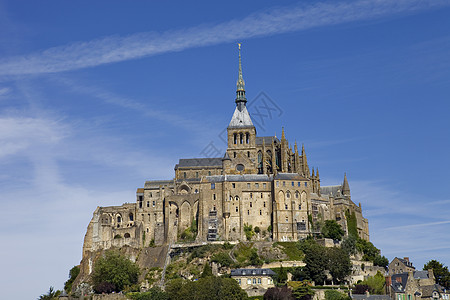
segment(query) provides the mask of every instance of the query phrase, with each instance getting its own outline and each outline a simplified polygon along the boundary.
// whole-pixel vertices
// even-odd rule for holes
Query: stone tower
[[[235,101],[236,107],[231,120],[227,128],[228,143],[227,154],[228,154],[226,167],[223,174],[252,174],[257,173],[256,158],[256,129],[253,124],[246,106],[247,101],[245,93],[245,84],[242,73],[241,54],[240,43],[239,45],[239,70],[237,84],[236,97]]]

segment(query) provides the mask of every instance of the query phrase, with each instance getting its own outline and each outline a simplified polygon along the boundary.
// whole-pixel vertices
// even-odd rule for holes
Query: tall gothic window
[[[246,144],[249,144],[249,133],[246,133]]]
[[[243,144],[243,140],[244,136],[243,133],[240,133],[240,144]]]
[[[237,144],[237,134],[235,133],[233,134],[234,140],[234,144]]]

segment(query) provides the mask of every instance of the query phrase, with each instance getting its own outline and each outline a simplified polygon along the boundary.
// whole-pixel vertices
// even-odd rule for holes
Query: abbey
[[[358,233],[361,238],[369,240],[368,221],[362,215],[362,208],[351,200],[349,184],[345,175],[342,183],[334,186],[321,186],[319,171],[309,168],[304,147],[300,150],[295,142],[294,149],[286,138],[284,128],[280,139],[275,136],[257,136],[257,132],[246,106],[245,84],[242,73],[241,54],[239,49],[239,69],[235,102],[236,106],[227,130],[228,146],[224,157],[180,159],[175,166],[175,175],[172,180],[146,181],[143,188],[138,188],[135,202],[116,207],[98,207],[95,211],[86,233],[83,252],[119,247],[126,245],[136,248],[180,242],[191,234],[190,239],[198,242],[247,240],[246,233],[251,232],[253,240],[295,241],[320,232],[319,224],[325,220],[336,220],[347,233],[347,221],[350,215],[354,223],[355,218]]]

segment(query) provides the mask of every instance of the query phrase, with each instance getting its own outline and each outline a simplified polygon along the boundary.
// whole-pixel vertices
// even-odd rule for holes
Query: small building
[[[238,283],[241,288],[247,292],[248,296],[259,296],[263,295],[268,289],[275,286],[272,278],[276,273],[270,269],[262,268],[256,268],[254,269],[237,269],[231,270],[231,278],[235,279]]]
[[[413,266],[412,262],[409,261],[409,257],[404,257],[403,259],[401,258],[395,257],[391,262],[388,267],[389,267],[389,276],[391,276],[394,274],[407,273],[411,271],[413,272],[415,271],[415,267]]]

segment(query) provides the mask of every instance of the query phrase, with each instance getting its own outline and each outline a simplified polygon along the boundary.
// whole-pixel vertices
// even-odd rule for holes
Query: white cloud
[[[164,53],[246,39],[308,29],[322,26],[333,25],[356,21],[370,20],[402,13],[403,14],[450,5],[450,1],[442,0],[427,1],[415,0],[379,0],[373,1],[361,0],[350,2],[337,2],[322,3],[306,6],[297,6],[278,8],[252,14],[240,20],[233,20],[215,25],[211,24],[180,30],[168,31],[161,34],[153,33],[140,33],[122,37],[112,36],[85,42],[76,42],[68,45],[55,47],[34,54],[5,58],[0,61],[0,76],[49,73],[73,70],[150,56]]]

